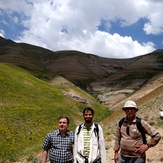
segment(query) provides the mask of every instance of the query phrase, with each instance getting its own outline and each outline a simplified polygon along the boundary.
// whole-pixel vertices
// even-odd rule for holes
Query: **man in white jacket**
[[[93,109],[88,107],[83,110],[83,115],[85,122],[77,127],[75,131],[74,153],[74,163],[106,163],[106,156],[105,143],[103,134],[103,130],[101,126],[95,123],[93,123],[94,110]]]

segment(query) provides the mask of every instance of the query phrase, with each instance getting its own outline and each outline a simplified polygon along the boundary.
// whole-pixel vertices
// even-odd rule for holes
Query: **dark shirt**
[[[64,137],[62,136],[61,135],[58,129],[47,134],[44,141],[43,146],[43,150],[48,150],[49,152],[49,158],[51,162],[60,163],[65,163],[69,161],[73,160],[73,151],[72,146],[74,143],[74,133],[71,131],[67,131],[66,135]]]

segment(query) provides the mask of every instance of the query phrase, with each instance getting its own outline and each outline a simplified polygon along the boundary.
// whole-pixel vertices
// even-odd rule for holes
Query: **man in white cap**
[[[154,146],[158,143],[161,138],[159,132],[152,127],[145,121],[144,120],[137,117],[136,116],[137,110],[138,112],[138,107],[134,101],[127,101],[124,106],[123,108],[122,108],[126,115],[126,117],[121,119],[118,123],[116,130],[116,134],[114,148],[115,153],[114,156],[114,162],[117,163],[145,163],[146,161],[146,156],[145,152],[150,148]],[[151,138],[147,141],[144,134],[148,134]]]

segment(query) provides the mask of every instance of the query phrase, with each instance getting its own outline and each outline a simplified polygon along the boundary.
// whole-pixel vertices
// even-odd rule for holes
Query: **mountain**
[[[62,76],[81,88],[96,97],[97,99],[108,107],[110,107],[115,103],[109,101],[116,97],[118,99],[114,102],[120,101],[133,93],[148,83],[151,79],[159,74],[163,71],[163,50],[157,50],[151,53],[132,58],[126,59],[119,59],[105,58],[92,54],[88,54],[77,51],[59,51],[55,52],[39,47],[23,43],[16,43],[11,40],[3,39],[5,38],[0,37],[0,63],[10,63],[18,66],[23,68],[27,70],[35,76],[45,80],[51,80],[57,75]]]
[[[0,37],[0,97],[0,108],[1,112],[0,117],[0,162],[5,162],[7,158],[12,162],[16,161],[25,162],[33,161],[35,157],[41,159],[41,149],[43,138],[47,132],[57,127],[57,118],[64,113],[71,118],[71,130],[83,120],[82,115],[83,107],[90,106],[95,109],[95,121],[99,121],[103,128],[106,142],[106,147],[109,160],[113,161],[109,158],[113,158],[113,145],[115,130],[115,126],[120,118],[124,116],[124,112],[121,109],[126,100],[134,100],[138,104],[139,110],[137,115],[143,118],[160,131],[161,135],[163,134],[163,122],[159,118],[159,112],[162,108],[163,94],[163,50],[157,50],[151,53],[137,57],[126,59],[119,59],[105,58],[92,54],[88,54],[77,51],[61,51],[55,52],[39,47],[27,44],[14,42]],[[159,144],[152,152],[147,159],[147,163],[162,163],[162,149],[163,141],[161,140]],[[21,161],[17,158],[22,158]]]

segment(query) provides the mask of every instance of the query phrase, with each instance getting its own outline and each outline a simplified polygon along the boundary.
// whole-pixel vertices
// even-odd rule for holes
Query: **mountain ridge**
[[[132,58],[124,59],[104,58],[94,54],[89,54],[77,51],[68,50],[54,52],[50,50],[36,46],[28,44],[22,43],[16,43],[11,40],[7,40],[1,37],[0,40],[0,63],[10,63],[18,66],[27,70],[34,75],[39,78],[51,81],[56,75],[62,76],[67,79],[74,84],[94,96],[101,102],[107,105],[110,102],[105,99],[109,96],[106,95],[108,92],[120,90],[129,89],[127,95],[131,94],[142,87],[147,83],[156,75],[162,72],[163,68],[163,50],[160,49],[150,53],[136,57]],[[105,96],[106,98],[104,99],[100,98]]]

